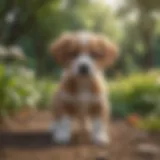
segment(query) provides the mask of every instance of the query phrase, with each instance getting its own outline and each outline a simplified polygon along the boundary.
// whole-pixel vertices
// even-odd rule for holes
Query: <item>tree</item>
[[[37,64],[41,63],[40,60],[42,56],[44,48],[44,47],[41,36],[41,27],[39,27],[39,21],[38,23],[39,16],[42,10],[45,11],[44,7],[45,8],[49,7],[51,3],[52,7],[52,10],[55,10],[57,6],[60,2],[59,0],[36,0],[32,1],[18,0],[2,0],[0,3],[0,22],[1,26],[0,37],[0,43],[4,45],[8,46],[16,44],[22,44],[22,40],[27,41],[25,40],[32,42],[32,45],[36,53],[40,53],[35,55],[38,55],[33,57],[36,57],[36,60]],[[37,65],[37,70],[41,70],[40,65]],[[24,46],[22,47],[25,47],[25,43]]]
[[[0,38],[0,43],[8,46],[14,44],[18,44],[22,46],[26,52],[27,57],[29,57],[29,63],[35,63],[36,70],[38,75],[40,75],[50,70],[57,65],[51,62],[47,52],[48,44],[60,34],[65,31],[84,30],[90,30],[96,32],[100,32],[106,35],[115,40],[119,39],[118,38],[117,25],[114,16],[107,6],[99,2],[93,2],[89,0],[67,0],[69,1],[59,0],[35,0],[31,1],[21,0],[2,0],[0,3],[0,21],[1,25]],[[31,47],[33,49],[27,49]],[[68,2],[66,3],[63,4],[63,2]]]
[[[1,25],[1,27],[2,29],[0,34],[1,36],[1,43],[7,44],[8,45],[12,44],[16,42],[18,38],[24,34],[28,33],[34,26],[36,22],[38,12],[49,3],[53,2],[51,1],[53,0],[36,0],[32,1],[18,0],[3,0],[1,1],[2,7],[0,7],[0,22],[1,24],[3,23],[5,25]],[[58,1],[54,1],[55,5],[57,2]]]
[[[137,11],[138,15],[137,20],[137,30],[139,33],[141,37],[142,42],[145,50],[145,54],[143,60],[143,65],[144,69],[148,69],[152,67],[153,67],[153,55],[152,40],[154,35],[155,23],[156,20],[154,16],[152,15],[156,12],[159,12],[160,6],[160,2],[157,0],[151,0],[153,1],[147,0],[128,0],[124,1],[126,2],[124,6],[118,11],[119,15],[123,16],[130,13],[134,11]]]

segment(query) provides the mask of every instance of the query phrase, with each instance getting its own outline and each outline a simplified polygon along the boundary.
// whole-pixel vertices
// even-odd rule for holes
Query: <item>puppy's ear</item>
[[[71,34],[64,34],[61,36],[51,44],[49,49],[51,54],[57,63],[61,65],[63,67],[65,66],[68,60],[67,54],[68,50],[71,46],[73,43],[73,39]]]
[[[103,57],[105,57],[104,62],[105,60],[105,67],[111,67],[114,63],[118,57],[118,49],[116,45],[107,39],[103,38],[105,37],[100,37],[99,40],[100,45],[103,51],[105,56]]]

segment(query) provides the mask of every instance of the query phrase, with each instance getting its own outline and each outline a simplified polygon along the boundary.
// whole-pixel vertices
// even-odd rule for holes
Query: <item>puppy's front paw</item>
[[[69,133],[65,133],[63,129],[57,129],[54,131],[53,138],[54,142],[58,144],[68,144],[70,140],[70,134]]]
[[[101,118],[96,118],[98,119],[93,120],[92,132],[91,136],[92,140],[93,143],[97,145],[108,145],[109,143],[109,136],[108,136],[105,124],[99,119]]]
[[[56,120],[55,126],[53,132],[53,141],[58,144],[68,144],[70,142],[71,136],[71,131],[70,120],[66,117],[62,118],[61,120],[57,121]]]
[[[106,132],[102,131],[98,131],[92,135],[92,140],[94,144],[99,145],[108,145],[110,141],[108,136]]]

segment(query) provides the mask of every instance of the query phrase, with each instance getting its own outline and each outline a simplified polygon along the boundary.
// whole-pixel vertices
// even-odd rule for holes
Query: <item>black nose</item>
[[[83,64],[84,65],[80,65],[79,68],[79,73],[82,75],[87,75],[89,72],[89,67],[87,65]]]

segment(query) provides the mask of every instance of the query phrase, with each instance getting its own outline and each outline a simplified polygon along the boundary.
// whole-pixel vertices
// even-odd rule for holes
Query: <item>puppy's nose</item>
[[[83,64],[79,66],[79,73],[82,75],[88,75],[89,71],[89,67],[85,64]]]

